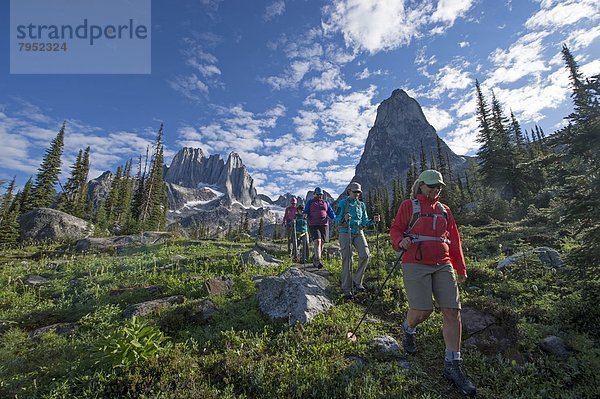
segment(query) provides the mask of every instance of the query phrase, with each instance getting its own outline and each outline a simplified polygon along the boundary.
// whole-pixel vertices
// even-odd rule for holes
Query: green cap
[[[419,175],[418,180],[420,182],[424,182],[424,183],[429,185],[440,184],[445,186],[441,173],[435,170],[425,170]]]

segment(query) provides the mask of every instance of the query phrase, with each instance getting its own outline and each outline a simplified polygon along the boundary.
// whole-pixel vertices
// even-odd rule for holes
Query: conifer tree
[[[51,205],[53,201],[55,193],[55,185],[58,181],[61,164],[61,156],[63,151],[64,143],[65,121],[58,134],[52,141],[44,156],[36,177],[33,193],[34,199],[34,207],[47,207]]]
[[[106,209],[106,201],[101,201],[95,214],[93,219],[95,227],[95,236],[103,236],[107,233],[109,226],[109,222]]]
[[[264,234],[264,219],[265,218],[261,217],[259,222],[258,231],[258,238],[261,240],[263,240]]]
[[[9,245],[15,243],[19,236],[19,225],[18,220],[19,212],[19,202],[15,200],[13,194],[15,183],[15,177],[9,184],[3,197],[0,206],[0,245]]]
[[[445,178],[447,175],[446,164],[443,153],[441,144],[442,142],[440,137],[436,135],[437,157],[437,164],[438,170]],[[446,155],[447,157],[447,152]]]
[[[71,175],[64,186],[64,190],[61,194],[58,201],[58,209],[62,211],[81,218],[85,218],[85,211],[87,203],[87,181],[89,170],[89,154],[90,146],[84,151],[80,149],[75,162],[71,168]]]
[[[421,139],[420,154],[420,170],[423,171],[427,169],[427,156],[426,156],[422,140]]]
[[[33,203],[33,182],[31,176],[24,186],[23,190],[19,193],[19,207],[21,214],[26,212],[34,208]]]
[[[416,158],[414,152],[411,156],[411,164],[407,172],[406,179],[406,186],[410,197],[410,191],[412,187],[414,182],[417,178],[418,177],[418,173],[416,165]]]
[[[439,172],[438,164],[436,161],[436,157],[434,156],[434,152],[432,148],[430,151],[430,160],[429,169],[430,169],[438,170]]]
[[[158,230],[165,227],[166,221],[166,188],[163,178],[163,124],[161,124],[157,137],[153,155],[150,164],[150,172],[147,179],[144,183],[145,189],[145,194],[141,208],[140,219],[141,224],[144,230]]]
[[[480,160],[481,172],[486,177],[490,172],[491,167],[489,164],[493,149],[490,109],[481,90],[478,80],[476,80],[477,112],[477,118],[480,128],[478,133],[477,140],[480,144],[477,154]]]
[[[559,161],[557,177],[562,184],[557,184],[560,189],[557,211],[564,221],[576,229],[575,238],[578,244],[573,252],[584,275],[597,278],[600,261],[600,200],[594,190],[600,183],[600,76],[596,75],[592,79],[584,81],[578,66],[568,48],[563,46],[562,53],[570,76],[574,111],[567,117],[571,124],[559,133],[558,143],[567,146],[566,155]]]

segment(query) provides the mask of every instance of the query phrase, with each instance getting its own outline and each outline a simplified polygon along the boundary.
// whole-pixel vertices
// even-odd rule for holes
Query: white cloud
[[[331,65],[329,69],[325,70],[319,77],[315,77],[305,82],[305,87],[311,90],[316,91],[323,91],[337,89],[343,90],[347,90],[351,88],[342,78],[340,68],[335,66]]]
[[[439,98],[443,93],[460,89],[464,89],[473,84],[473,81],[469,72],[462,69],[468,66],[468,64],[454,66],[452,65],[446,65],[437,72],[434,79],[434,89],[430,91],[429,96],[435,98]]]
[[[369,130],[372,126],[375,120],[376,110],[377,104],[371,103],[376,92],[376,86],[371,86],[366,90],[353,92],[348,94],[330,95],[325,101],[325,108],[318,109],[314,110],[314,116],[319,119],[311,119],[312,124],[320,126],[323,132],[333,137],[342,137],[345,144],[354,147],[354,152],[362,151]]]
[[[566,40],[568,44],[570,51],[574,51],[582,49],[588,47],[594,40],[600,36],[600,26],[597,26],[590,29],[586,29],[576,30],[571,33]]]
[[[444,140],[449,147],[457,154],[462,155],[468,154],[476,151],[480,145],[476,140],[479,126],[475,114],[470,117],[462,120],[458,123],[456,128],[447,134]]]
[[[463,16],[471,7],[473,0],[439,0],[437,7],[434,13],[432,14],[431,19],[434,22],[444,22],[451,26],[452,26],[457,18]]]
[[[221,153],[234,151],[239,152],[251,152],[263,147],[263,136],[271,129],[275,127],[278,119],[284,115],[286,110],[283,105],[279,104],[263,113],[256,114],[247,111],[240,105],[229,108],[220,107],[215,110],[221,117],[209,124],[196,127],[187,125],[178,129],[178,145],[185,145],[191,142],[204,149]]]
[[[540,10],[526,21],[525,26],[529,29],[543,28],[554,29],[574,24],[583,19],[589,19],[593,21],[600,19],[600,4],[595,0],[567,0],[553,6],[548,2],[543,2]]]
[[[184,56],[186,65],[199,73],[202,79],[196,73],[180,74],[169,80],[168,83],[170,87],[192,101],[199,101],[208,97],[209,87],[222,87],[223,83],[218,79],[222,72],[217,65],[218,61],[217,57],[205,50],[203,45],[215,45],[219,43],[221,38],[214,34],[209,33],[201,35],[196,35],[197,39],[188,37],[182,38],[183,48],[181,51]]]
[[[348,184],[355,175],[355,165],[346,165],[341,167],[334,167],[324,172],[326,178],[326,182],[336,186],[344,186]]]
[[[542,31],[527,34],[521,37],[506,51],[498,48],[490,55],[490,59],[496,67],[489,75],[487,82],[490,86],[502,83],[510,83],[515,82],[524,77],[531,75],[538,77],[543,73],[551,69],[546,63],[543,53],[544,47],[542,43],[544,38],[549,35],[549,32]]]
[[[283,14],[285,10],[285,2],[282,0],[277,0],[267,6],[264,13],[263,18],[265,21],[269,21],[275,17]]]
[[[365,67],[361,72],[355,75],[358,80],[362,80],[370,78],[372,76],[387,75],[387,71],[383,71],[380,69],[378,69],[374,71],[369,71],[368,67]]]
[[[461,48],[469,47],[470,45],[471,44],[467,41],[462,41],[458,43]]]
[[[427,19],[427,15],[432,9],[430,2],[417,3],[413,9],[406,8],[404,0],[334,0],[333,4],[323,8],[324,19],[322,24],[326,33],[342,32],[346,46],[359,50],[365,50],[372,54],[382,51],[391,50],[410,43],[412,39],[419,35],[419,29]]]
[[[580,66],[580,70],[583,75],[587,77],[592,77],[590,76],[598,75],[600,72],[600,59],[596,59],[586,64]]]
[[[274,89],[278,90],[286,88],[295,88],[298,84],[310,70],[311,66],[310,62],[299,61],[295,61],[290,64],[289,68],[283,75],[277,76],[271,76],[262,80],[267,83]]]
[[[207,85],[202,81],[194,74],[186,76],[178,76],[173,80],[168,82],[170,87],[174,90],[178,92],[186,97],[191,100],[198,101],[207,96],[209,90]]]
[[[436,130],[438,132],[444,129],[449,126],[453,124],[453,119],[449,112],[437,107],[433,106],[434,107],[422,107],[422,108],[427,120]]]

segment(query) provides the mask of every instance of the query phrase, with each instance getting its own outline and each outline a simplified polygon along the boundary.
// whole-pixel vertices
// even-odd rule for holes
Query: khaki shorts
[[[408,299],[410,308],[417,310],[433,310],[432,293],[435,298],[437,305],[441,308],[461,309],[458,287],[452,265],[448,264],[439,266],[410,263],[404,263],[402,266],[405,289]]]

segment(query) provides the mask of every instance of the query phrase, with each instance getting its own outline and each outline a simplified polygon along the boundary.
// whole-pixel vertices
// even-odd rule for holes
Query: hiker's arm
[[[335,219],[336,216],[331,206],[327,201],[327,213],[329,218],[331,219]]]
[[[344,200],[341,200],[338,204],[338,205],[334,221],[335,224],[341,224],[343,219],[343,215],[342,215],[345,205]]]
[[[362,209],[362,213],[364,216],[362,219],[362,223],[364,227],[368,227],[374,225],[375,223],[373,220],[369,219],[367,211],[366,205],[363,201],[361,204]]]
[[[390,237],[393,248],[397,251],[399,251],[399,244],[404,238],[404,232],[408,229],[408,224],[412,216],[412,206],[411,201],[407,200],[402,203],[397,212],[393,222],[390,228]]]
[[[312,200],[308,200],[305,205],[303,212],[304,215],[309,215],[309,214],[311,203]]]
[[[449,208],[446,208],[448,215],[448,225],[449,239],[451,242],[449,245],[449,254],[451,262],[459,277],[460,276],[466,276],[466,266],[463,252],[460,238],[457,226],[454,218]]]

